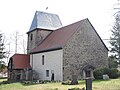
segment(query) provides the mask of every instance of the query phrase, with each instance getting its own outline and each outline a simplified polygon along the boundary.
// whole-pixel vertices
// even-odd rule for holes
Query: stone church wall
[[[66,45],[64,46],[63,51],[63,80],[71,79],[73,75],[77,77],[77,79],[79,79],[83,78],[83,70],[84,66],[89,65],[93,66],[94,68],[107,67],[108,67],[108,51],[104,44],[102,42],[92,26],[88,20],[85,20],[85,21],[81,23],[80,27],[78,29],[74,34],[68,41]]]

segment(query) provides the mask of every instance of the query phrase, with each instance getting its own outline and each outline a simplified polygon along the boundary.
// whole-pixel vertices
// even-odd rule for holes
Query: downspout
[[[32,82],[33,80],[33,53],[32,55]]]

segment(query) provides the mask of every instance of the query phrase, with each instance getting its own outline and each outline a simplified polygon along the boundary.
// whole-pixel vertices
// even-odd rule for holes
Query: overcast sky
[[[8,35],[16,31],[18,31],[24,34],[28,31],[32,22],[35,12],[36,11],[41,11],[58,14],[64,26],[75,22],[81,20],[85,18],[88,18],[98,33],[102,39],[108,39],[110,36],[110,30],[113,23],[113,18],[114,10],[113,12],[114,4],[115,6],[117,0],[0,0],[0,30],[7,35]],[[47,11],[46,8],[46,7],[48,7]]]

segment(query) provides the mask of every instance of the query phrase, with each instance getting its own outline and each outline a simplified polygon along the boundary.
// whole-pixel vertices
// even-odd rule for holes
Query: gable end
[[[92,27],[95,32],[101,41],[104,46],[107,50],[108,52],[109,50],[99,35],[89,20],[90,19],[87,19],[89,23]]]

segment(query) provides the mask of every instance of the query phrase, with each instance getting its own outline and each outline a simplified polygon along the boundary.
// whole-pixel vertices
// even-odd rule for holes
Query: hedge
[[[106,74],[110,77],[108,78],[115,79],[113,78],[118,78],[120,75],[120,71],[119,71],[115,68],[110,68],[112,69],[108,68],[98,68],[94,70],[94,75],[95,79],[103,79],[103,75]]]

